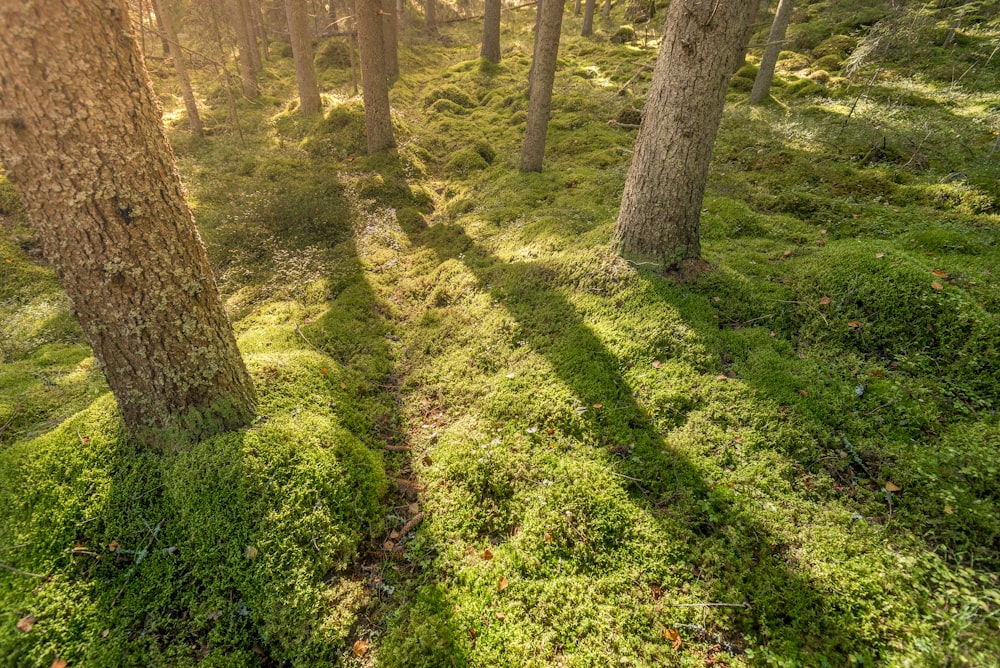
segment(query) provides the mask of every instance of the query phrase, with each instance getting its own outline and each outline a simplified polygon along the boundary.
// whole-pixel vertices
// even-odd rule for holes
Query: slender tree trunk
[[[163,57],[169,57],[169,44],[166,36],[166,32],[162,16],[158,12],[154,12],[157,25],[158,32],[161,39],[161,48]]]
[[[230,14],[236,35],[239,59],[242,88],[244,96],[249,99],[256,99],[259,95],[259,89],[257,77],[258,72],[254,63],[253,54],[256,50],[247,29],[248,24],[244,13],[242,4],[240,0],[229,0],[229,6]]]
[[[0,157],[39,235],[46,255],[65,291],[112,389],[127,427],[146,443],[173,450],[190,440],[244,425],[253,417],[255,396],[177,174],[174,159],[161,126],[161,113],[136,44],[123,0],[0,0],[0,25],[4,25],[4,39],[0,41],[0,107],[15,114],[16,121],[0,122]]]
[[[381,12],[383,39],[383,44],[385,51],[385,65],[387,74],[390,81],[395,80],[399,75],[398,47],[397,18],[395,11],[395,0],[381,0]]]
[[[528,80],[528,96],[530,100],[532,93],[532,86],[535,79],[534,73],[538,59],[539,43],[539,36],[541,31],[543,4],[543,0],[536,0],[536,14],[534,27],[533,52],[531,64],[529,67]]]
[[[436,13],[436,0],[424,0],[425,16],[425,30],[427,34],[433,35],[437,35],[438,31]]]
[[[581,36],[588,37],[593,34],[593,22],[596,4],[596,0],[586,0],[584,14]]]
[[[485,0],[485,8],[484,27],[481,51],[481,56],[487,60],[494,63],[499,63],[501,59],[500,40],[501,8],[501,0]]]
[[[261,53],[263,60],[269,60],[270,55],[269,50],[269,43],[266,24],[264,20],[263,13],[260,0],[250,0],[250,5],[255,31],[260,39]]]
[[[669,6],[663,38],[625,186],[612,244],[623,255],[650,258],[671,268],[700,255],[699,219],[711,153],[724,106],[729,78],[745,52],[758,0],[733,0],[721,3],[710,0],[673,0]]]
[[[406,8],[406,4],[405,0],[396,0],[397,28],[397,33],[402,33],[407,29]]]
[[[384,59],[385,50],[383,43],[382,21],[380,15],[381,0],[356,0],[356,11],[365,115],[367,148],[370,155],[384,151],[395,145],[392,128],[388,91],[388,79]]]
[[[322,34],[329,34],[335,25],[336,26],[338,17],[337,14],[336,4],[333,0],[329,0],[327,8],[327,24]]]
[[[609,20],[610,19],[612,0],[605,0],[603,8],[602,15],[605,20]]]
[[[174,22],[170,0],[153,0],[155,11],[163,16],[163,21],[169,48],[185,107],[190,130],[195,136],[203,136],[204,132],[186,66],[186,59],[174,28]]]
[[[580,0],[575,0],[574,5],[574,16],[580,16],[581,12],[582,1]]]
[[[259,76],[263,69],[263,65],[259,49],[257,29],[254,18],[254,13],[249,0],[237,0],[244,21],[246,25],[246,33],[248,37],[250,49],[250,53],[255,73]]]
[[[296,72],[296,79],[300,104],[300,111],[304,114],[311,114],[318,113],[322,107],[313,60],[313,53],[305,9],[304,0],[285,0],[285,5],[291,43]]]
[[[536,38],[537,43],[535,60],[530,87],[530,97],[525,136],[519,167],[520,171],[541,171],[554,81],[563,12],[563,0],[545,0],[542,7],[541,22]]]
[[[357,95],[359,91],[357,58],[356,54],[357,50],[356,27],[357,23],[356,18],[356,5],[352,17],[347,23],[348,34],[347,38],[349,50],[349,54],[353,94]]]
[[[768,98],[776,64],[792,12],[793,0],[779,0],[775,16],[763,54],[760,66],[748,102],[753,105],[760,104]]]

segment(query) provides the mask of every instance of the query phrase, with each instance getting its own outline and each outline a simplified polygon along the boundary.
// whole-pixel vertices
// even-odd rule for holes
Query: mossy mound
[[[465,109],[470,109],[478,105],[471,97],[456,86],[451,84],[444,85],[432,88],[425,93],[422,99],[424,108],[430,107],[440,100],[446,100],[456,106]]]
[[[315,50],[314,64],[319,68],[343,68],[350,67],[351,63],[350,48],[346,42],[340,38],[329,38],[322,41]]]
[[[363,105],[358,100],[335,105],[324,115],[323,119],[312,128],[309,134],[301,143],[301,147],[314,158],[342,160],[350,156],[363,155],[366,151],[364,111]]]

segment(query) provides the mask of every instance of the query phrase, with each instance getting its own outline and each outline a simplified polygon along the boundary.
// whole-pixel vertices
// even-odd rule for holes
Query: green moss
[[[470,109],[477,106],[476,102],[467,94],[454,85],[447,84],[442,86],[432,88],[424,94],[422,101],[425,108],[430,107],[440,100],[445,100],[451,103],[448,108],[458,107],[464,109]]]
[[[314,61],[317,68],[346,68],[351,66],[350,48],[344,39],[337,38],[329,38],[322,41],[315,50],[315,54]]]
[[[489,165],[480,153],[473,148],[467,148],[461,150],[456,153],[449,159],[444,168],[447,173],[453,176],[466,176],[473,172],[484,169]]]
[[[854,49],[857,45],[857,41],[852,37],[845,35],[835,35],[825,40],[816,46],[812,48],[811,52],[813,57],[817,59],[822,59],[829,56],[834,56],[841,60],[845,59]]]

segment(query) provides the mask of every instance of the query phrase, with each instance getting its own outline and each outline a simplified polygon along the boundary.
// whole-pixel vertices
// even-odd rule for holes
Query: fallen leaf
[[[485,549],[482,555],[483,559],[488,561],[493,559],[493,554],[491,550],[487,548],[488,549]]]
[[[879,252],[881,253],[876,253],[875,256],[876,259],[881,259],[885,257],[885,253],[883,253]]]
[[[501,577],[498,581],[497,588],[498,592],[504,591],[508,586],[508,579],[505,577]]]
[[[507,375],[506,373],[506,378],[511,379],[512,379],[516,376],[515,375],[514,373],[508,373]]]
[[[954,510],[952,506],[948,504],[944,505],[943,509],[946,514],[953,514]]]
[[[552,534],[550,532],[546,532],[543,537],[545,541],[546,542],[551,543],[553,540]]]
[[[729,377],[723,374],[716,376],[716,379],[719,380],[727,380],[730,378]]]
[[[391,540],[386,540],[383,545],[383,549],[388,552],[390,552],[394,550],[395,545],[393,541]]]
[[[31,631],[36,620],[35,616],[29,615],[19,619],[16,623],[16,628],[22,632],[27,633]]]
[[[603,408],[603,404],[599,403],[595,403],[594,405],[593,403],[593,408],[598,409],[599,409]]]
[[[678,650],[681,646],[682,642],[680,635],[676,630],[672,629],[665,629],[664,634],[665,638],[672,642],[674,650]]]
[[[891,481],[887,481],[884,486],[885,490],[889,492],[896,492],[901,491],[901,488],[892,482]]]
[[[252,561],[258,556],[259,552],[258,548],[254,546],[247,546],[246,551],[246,558]]]
[[[474,629],[468,627],[467,632],[471,641],[476,639],[476,633]]]
[[[367,652],[369,648],[369,643],[363,639],[359,639],[355,641],[352,647],[353,653],[359,658],[364,656]]]
[[[107,638],[110,633],[110,629],[104,629],[100,634],[102,638]]]
[[[825,296],[820,299],[819,304],[822,305],[829,305],[831,302],[831,298],[827,296]]]
[[[654,361],[652,364],[653,367],[658,369],[662,367],[663,363],[660,361]]]
[[[943,290],[944,286],[940,283],[936,281],[932,281],[931,286],[934,290],[940,291]]]
[[[113,552],[117,551],[120,546],[119,542],[115,540],[114,540],[109,543],[108,548],[109,552]]]
[[[66,668],[68,662],[64,659],[56,657],[53,661],[50,668]]]
[[[717,296],[713,296],[712,299],[715,302],[719,302],[721,301],[721,297]]]
[[[347,388],[346,383],[342,382],[340,383],[340,387],[342,390]]]
[[[937,277],[946,279],[949,278],[949,274],[946,272],[939,270],[932,270],[932,274]]]
[[[503,621],[506,618],[505,614],[501,612],[497,612],[495,613],[496,619]]]
[[[324,367],[322,369],[321,367],[320,373],[326,375],[328,372],[328,368]]]
[[[809,396],[807,391],[803,389],[798,389],[796,390],[801,396],[805,397]]]
[[[859,328],[861,324],[857,321],[848,321],[847,325],[852,328]]]

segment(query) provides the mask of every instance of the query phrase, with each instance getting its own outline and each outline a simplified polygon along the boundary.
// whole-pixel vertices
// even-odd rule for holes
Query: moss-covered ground
[[[388,156],[364,157],[363,112],[337,39],[319,45],[325,113],[304,119],[295,113],[291,60],[275,54],[259,102],[239,101],[240,133],[232,128],[222,89],[201,71],[208,138],[192,140],[168,68],[152,64],[172,144],[261,402],[257,423],[169,457],[146,452],[126,437],[106,386],[7,183],[0,178],[0,629],[0,665],[82,665],[677,666],[988,666],[1000,664],[1000,322],[1000,181],[997,2],[965,3],[959,12],[939,2],[897,13],[886,4],[830,0],[798,6],[769,105],[746,106],[759,48],[734,78],[713,162],[702,219],[705,266],[698,274],[665,276],[615,257],[608,244],[655,53],[662,9],[650,24],[624,25],[619,5],[591,39],[578,38],[580,19],[567,10],[543,173],[516,172],[525,115],[532,9],[505,12],[502,63],[478,61],[477,22],[451,22],[439,40],[404,34],[400,78],[391,90],[399,149]]]

